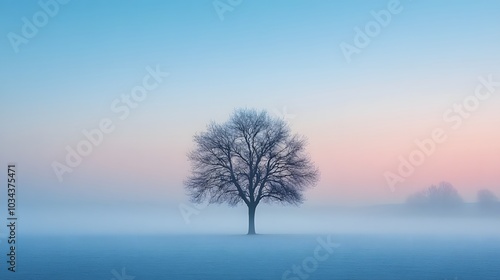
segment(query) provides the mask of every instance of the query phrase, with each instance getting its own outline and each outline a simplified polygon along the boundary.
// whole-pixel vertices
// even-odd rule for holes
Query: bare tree
[[[248,234],[255,234],[255,214],[256,208],[260,202],[274,202],[299,205],[303,200],[303,192],[306,188],[314,186],[319,177],[318,171],[305,153],[305,139],[291,132],[289,127],[284,120],[272,117],[266,112],[247,109],[235,110],[228,122],[220,124],[213,122],[208,125],[207,130],[194,136],[196,147],[188,156],[193,170],[185,183],[186,189],[192,201],[199,204],[207,200],[211,204],[228,203],[231,207],[243,203],[247,204],[249,221]]]

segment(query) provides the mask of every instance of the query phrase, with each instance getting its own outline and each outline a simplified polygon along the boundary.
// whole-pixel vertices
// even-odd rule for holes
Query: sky
[[[0,2],[0,71],[1,165],[15,161],[18,171],[20,213],[26,217],[28,230],[35,231],[78,230],[92,224],[99,228],[129,228],[132,220],[150,230],[173,230],[186,226],[179,212],[179,205],[190,205],[182,184],[190,172],[186,155],[194,146],[192,137],[211,121],[224,122],[236,108],[257,108],[286,119],[293,131],[307,137],[309,154],[322,174],[316,187],[306,193],[304,208],[345,205],[349,206],[400,203],[410,194],[443,181],[452,183],[468,203],[474,201],[478,190],[488,188],[500,196],[500,129],[500,72],[498,1],[441,1],[280,1],[110,1],[8,1]],[[84,131],[93,132],[104,124],[108,130],[72,170],[58,176],[53,165],[65,164],[69,148],[75,150],[86,138]],[[148,89],[135,101],[129,99],[141,86]],[[431,142],[423,149],[417,144]],[[162,225],[153,225],[160,218]]]

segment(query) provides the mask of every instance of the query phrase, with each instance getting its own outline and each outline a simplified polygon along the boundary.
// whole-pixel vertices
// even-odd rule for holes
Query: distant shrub
[[[489,209],[494,208],[499,206],[499,202],[497,197],[492,191],[485,189],[478,191],[477,196],[477,202],[479,207]]]
[[[413,206],[417,207],[434,208],[440,208],[444,209],[455,208],[463,205],[463,199],[455,188],[450,183],[446,182],[442,182],[437,185],[433,185],[428,188],[409,196],[407,200],[407,204]]]

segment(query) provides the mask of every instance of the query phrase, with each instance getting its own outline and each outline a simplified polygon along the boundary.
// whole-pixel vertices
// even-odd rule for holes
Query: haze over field
[[[8,39],[1,40],[0,103],[5,105],[1,112],[0,163],[17,162],[19,178],[19,214],[24,220],[20,232],[25,234],[94,233],[244,233],[246,229],[246,209],[242,207],[211,206],[190,217],[190,224],[183,217],[178,207],[192,207],[183,188],[183,182],[190,172],[186,155],[194,146],[192,135],[204,130],[210,121],[224,122],[235,108],[257,108],[285,118],[293,131],[308,137],[307,150],[322,175],[317,186],[305,193],[306,201],[302,207],[263,206],[257,210],[257,230],[263,233],[293,233],[343,231],[418,231],[422,229],[456,232],[498,232],[498,226],[478,215],[460,214],[460,219],[447,217],[448,225],[437,218],[414,216],[410,219],[392,214],[400,209],[390,207],[373,217],[369,206],[404,203],[409,195],[442,181],[450,181],[467,203],[474,203],[479,190],[488,189],[500,196],[500,129],[500,89],[498,19],[499,1],[466,2],[400,1],[401,11],[392,15],[390,23],[348,62],[340,46],[342,42],[354,45],[357,27],[362,28],[374,18],[371,12],[386,9],[389,1],[274,1],[244,1],[220,20],[211,1],[153,1],[147,5],[116,1],[72,1],[60,6],[57,14],[16,52]],[[23,17],[30,19],[41,9],[36,2],[1,1],[0,34],[22,33]],[[68,156],[84,141],[99,128],[103,137],[81,161],[69,156],[74,166],[68,165]],[[425,155],[404,177],[399,170],[416,150]],[[149,88],[141,101],[129,98],[136,85]],[[470,99],[479,87],[483,95],[492,93],[476,105]],[[388,171],[401,178],[392,188],[385,175]]]

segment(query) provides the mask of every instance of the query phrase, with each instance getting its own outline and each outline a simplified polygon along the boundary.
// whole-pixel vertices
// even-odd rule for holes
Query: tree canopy
[[[258,111],[250,109],[241,109],[235,111],[228,121],[221,124],[212,122],[207,126],[207,130],[193,136],[196,147],[188,156],[192,167],[191,174],[185,183],[187,191],[193,202],[226,203],[233,206],[244,202],[253,213],[260,202],[273,202],[293,204],[297,205],[303,201],[303,192],[306,188],[314,186],[319,177],[319,172],[305,153],[306,139],[296,134],[292,134],[288,125],[284,120],[270,116],[266,111]]]

